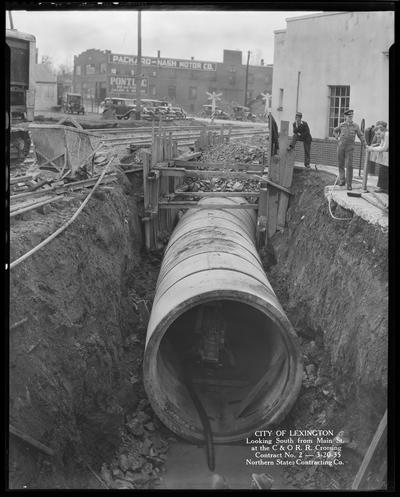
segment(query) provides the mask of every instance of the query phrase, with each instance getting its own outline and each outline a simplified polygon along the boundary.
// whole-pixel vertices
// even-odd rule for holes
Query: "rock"
[[[128,481],[124,479],[115,479],[113,483],[113,488],[118,489],[135,489],[134,485]]]
[[[128,431],[134,435],[139,436],[143,435],[144,431],[144,429],[142,423],[136,417],[126,424]]]
[[[121,454],[119,458],[118,464],[120,469],[124,472],[125,472],[128,470],[130,466],[128,457],[124,454]]]
[[[145,429],[147,429],[149,431],[154,431],[155,429],[154,423],[153,422],[149,422],[144,425]]]
[[[149,455],[150,449],[152,445],[152,443],[150,439],[148,438],[146,438],[143,443],[140,450],[140,453],[144,455]]]
[[[113,477],[122,477],[124,476],[120,469],[118,468],[114,468],[113,467],[112,472]]]
[[[230,488],[224,476],[218,474],[214,474],[212,475],[211,488],[214,489],[228,489]]]
[[[306,374],[307,372],[308,377],[315,377],[316,373],[316,368],[314,364],[310,364],[305,368],[306,370]]]
[[[108,468],[106,464],[103,464],[100,473],[102,478],[108,486],[111,486],[113,480],[112,475],[112,473]]]
[[[129,469],[135,471],[141,468],[144,463],[144,459],[139,455],[134,454],[130,454],[128,458],[129,464],[128,470]]]

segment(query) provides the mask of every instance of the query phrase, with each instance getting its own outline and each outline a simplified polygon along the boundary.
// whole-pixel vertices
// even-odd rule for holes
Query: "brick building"
[[[223,50],[223,62],[217,62],[163,58],[159,51],[156,57],[142,56],[142,85],[141,93],[143,98],[165,99],[176,105],[183,107],[188,113],[198,113],[204,104],[209,103],[206,92],[213,91],[222,93],[223,105],[239,104],[244,105],[246,65],[242,63],[242,51]],[[82,94],[86,108],[90,109],[94,102],[95,108],[106,97],[136,98],[135,76],[137,57],[133,55],[119,54],[106,50],[90,49],[74,57],[73,91]],[[261,65],[249,65],[248,78],[248,101],[253,102],[252,110],[258,112],[260,100],[255,98],[262,93],[272,91],[272,65],[264,65],[262,60]]]

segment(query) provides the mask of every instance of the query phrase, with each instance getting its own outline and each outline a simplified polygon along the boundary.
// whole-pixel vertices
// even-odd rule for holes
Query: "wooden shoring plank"
[[[231,125],[230,124],[227,138],[227,141],[229,144],[230,140],[233,126]]]
[[[222,124],[221,127],[220,133],[219,144],[223,144],[224,142],[224,124]]]
[[[352,484],[351,490],[359,490],[368,475],[368,469],[370,466],[373,459],[374,454],[377,448],[380,443],[385,441],[387,430],[387,410],[386,410],[380,422],[372,440],[365,455],[360,467]]]
[[[246,210],[258,210],[258,204],[251,204],[247,203],[243,204],[200,204],[196,201],[182,201],[162,202],[162,201],[158,203],[159,209],[172,209],[176,208],[181,209],[195,208],[202,209],[223,209]]]
[[[172,160],[173,156],[173,146],[172,137],[172,133],[170,130],[169,134],[168,143],[168,151],[167,158],[168,160]]]
[[[279,192],[276,188],[268,188],[267,201],[267,232],[268,238],[271,238],[275,232],[277,227],[277,216],[278,212]],[[268,173],[268,179],[275,183],[279,182],[279,155],[275,155],[271,157],[271,161]]]
[[[269,180],[270,179],[266,179],[262,181],[264,181],[269,185],[270,185],[275,188],[276,188],[281,191],[286,193],[288,195],[295,195],[289,189],[282,186]]]
[[[227,191],[221,192],[180,192],[175,190],[175,194],[169,194],[172,196],[177,196],[177,195],[185,197],[196,197],[200,198],[207,197],[242,197],[246,196],[259,197],[261,192],[231,192]]]
[[[207,134],[207,147],[210,147],[212,144],[212,139],[213,135],[212,131],[208,131]]]
[[[9,428],[10,433],[28,443],[39,450],[50,456],[54,456],[55,455],[54,450],[46,446],[29,435],[26,434],[16,428],[12,425],[10,423]]]
[[[279,184],[282,186],[287,188],[291,186],[293,175],[293,169],[295,157],[295,153],[294,150],[288,151],[289,141],[288,133],[289,129],[289,121],[281,121],[281,131],[279,139],[280,155],[280,179]],[[286,222],[286,215],[289,202],[289,197],[287,193],[282,192],[280,193],[277,219],[277,229],[282,230],[285,228]]]
[[[22,176],[10,178],[10,185],[12,185],[18,183],[24,183],[25,181],[29,181],[33,179],[34,176],[32,175],[25,175],[27,176]]]
[[[257,247],[260,248],[264,247],[266,243],[267,227],[268,198],[268,188],[260,188],[259,197],[259,204],[256,231],[256,239]]]
[[[177,156],[178,154],[178,142],[175,138],[173,141],[172,152],[172,154],[173,158]]]
[[[148,177],[150,172],[151,166],[151,159],[150,154],[146,151],[142,151],[143,174],[143,181],[144,203],[144,208],[146,212],[149,208],[150,202],[150,190],[149,179]]]

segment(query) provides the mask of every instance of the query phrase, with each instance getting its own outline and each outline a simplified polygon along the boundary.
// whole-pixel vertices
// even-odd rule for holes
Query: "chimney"
[[[157,52],[157,58],[160,58],[160,53],[161,53],[159,49]]]
[[[194,56],[191,56],[191,60],[194,60]]]
[[[261,63],[260,61],[262,67],[263,65],[264,67],[264,59],[261,59]]]

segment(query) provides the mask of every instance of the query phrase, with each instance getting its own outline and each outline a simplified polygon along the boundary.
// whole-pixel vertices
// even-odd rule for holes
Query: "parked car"
[[[112,97],[107,97],[104,101],[100,103],[99,109],[99,113],[102,114],[106,108],[113,106],[117,119],[129,119],[131,111],[136,109],[136,101],[133,99],[122,98]]]
[[[174,117],[176,119],[186,119],[187,117],[187,116],[184,110],[180,107],[172,107],[170,108],[170,112]]]
[[[75,114],[73,113],[81,114],[85,114],[85,109],[83,105],[82,104],[82,97],[80,94],[72,93],[66,93],[65,96],[64,102],[62,108],[63,112],[66,113]]]
[[[222,119],[226,120],[231,118],[230,117],[226,112],[221,109],[217,107],[215,110],[214,118],[218,119]],[[212,106],[207,104],[208,105],[203,105],[203,109],[201,113],[201,117],[206,117],[211,118],[212,116]]]
[[[237,106],[233,107],[233,114],[232,118],[239,121],[244,121],[248,120],[255,121],[256,119],[256,115],[251,113],[250,109],[249,107],[241,106]]]

